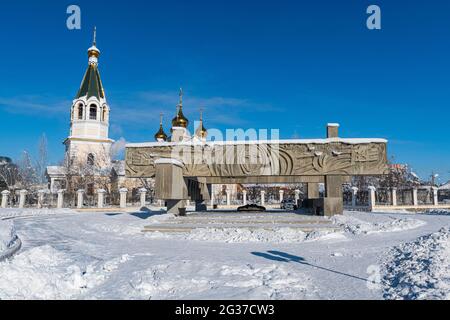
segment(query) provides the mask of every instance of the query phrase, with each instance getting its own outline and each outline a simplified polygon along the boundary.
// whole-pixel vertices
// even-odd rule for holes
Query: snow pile
[[[289,228],[283,228],[270,230],[260,229],[234,228],[201,228],[193,230],[187,237],[187,240],[216,241],[230,243],[255,242],[273,242],[277,243],[292,242],[296,243],[305,241],[307,237],[307,233]]]
[[[142,226],[136,226],[124,224],[125,223],[119,224],[108,224],[94,223],[90,225],[90,227],[98,232],[103,233],[115,233],[119,235],[132,235],[141,233],[142,230]]]
[[[140,219],[135,221],[131,220],[124,221],[120,219],[111,219],[106,223],[100,220],[97,222],[89,222],[89,229],[95,230],[96,232],[105,233],[113,233],[117,235],[121,235],[125,236],[132,235],[141,234],[144,227],[149,224],[153,225],[158,224],[163,222],[174,218],[174,215],[170,214],[157,214],[149,213],[149,217],[145,216],[145,219]],[[134,214],[130,214],[131,217]],[[139,213],[133,213],[136,214],[141,214]]]
[[[425,221],[409,218],[392,218],[388,221],[374,222],[369,222],[358,219],[352,216],[334,216],[332,219],[333,222],[343,228],[347,232],[355,235],[364,234],[370,234],[386,232],[396,232],[409,230],[421,227],[427,223]]]
[[[249,264],[237,265],[224,265],[194,261],[181,261],[168,264],[161,264],[153,266],[145,271],[134,273],[130,282],[134,289],[129,298],[152,299],[225,299],[238,299],[243,296],[249,299],[311,299],[315,298],[316,289],[311,282],[304,274],[279,265],[253,265]]]
[[[336,232],[333,230],[319,230],[311,232],[306,232],[292,228],[255,229],[243,228],[197,228],[186,234],[171,234],[156,232],[147,234],[146,236],[153,239],[164,238],[173,238],[179,240],[208,241],[211,242],[236,243],[254,243],[258,242],[269,243],[301,243],[306,241],[325,240],[346,239],[344,235],[340,232]]]
[[[0,263],[0,299],[67,299],[80,297],[80,295],[104,282],[108,277],[111,272],[118,268],[119,265],[129,260],[129,256],[125,255],[105,262],[96,261],[90,264],[81,264],[72,257],[69,252],[65,252],[59,251],[50,246],[43,246],[31,249],[15,256],[12,260]]]
[[[0,220],[0,255],[1,257],[2,253],[11,247],[17,238],[13,222],[11,221],[4,221]]]
[[[450,299],[450,228],[443,228],[439,232],[423,237],[412,243],[407,243],[394,248],[389,254],[388,262],[384,266],[385,272],[384,281],[385,279],[384,297],[388,299],[434,299]]]

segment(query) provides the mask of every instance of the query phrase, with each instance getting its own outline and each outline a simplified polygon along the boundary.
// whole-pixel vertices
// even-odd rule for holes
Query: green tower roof
[[[86,96],[88,100],[90,97],[105,98],[104,90],[102,84],[98,68],[98,66],[94,64],[90,64],[86,72],[84,77],[79,91],[76,98],[80,98]]]

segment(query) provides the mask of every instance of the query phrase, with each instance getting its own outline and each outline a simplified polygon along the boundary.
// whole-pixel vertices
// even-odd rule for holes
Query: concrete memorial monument
[[[383,139],[346,139],[338,137],[339,124],[328,124],[326,139],[309,139],[253,141],[206,141],[206,132],[202,118],[193,138],[187,131],[188,121],[182,113],[182,92],[176,118],[172,122],[172,139],[168,138],[163,129],[161,120],[160,129],[155,137],[157,142],[134,144],[128,144],[126,150],[126,175],[131,178],[155,178],[156,198],[165,200],[168,204],[168,211],[177,214],[185,205],[185,200],[193,200],[198,205],[211,198],[211,184],[237,184],[308,183],[308,204],[317,214],[328,215],[342,214],[343,210],[342,185],[353,176],[364,175],[381,175],[387,173],[387,141]],[[319,198],[319,183],[325,183],[325,193],[323,198]]]

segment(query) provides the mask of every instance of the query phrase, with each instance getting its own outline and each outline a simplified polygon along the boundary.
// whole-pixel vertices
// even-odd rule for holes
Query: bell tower
[[[94,166],[102,167],[111,163],[110,151],[113,140],[109,139],[109,123],[110,109],[106,99],[98,67],[98,60],[100,55],[100,51],[96,45],[96,30],[94,27],[93,44],[88,50],[88,66],[83,79],[79,90],[72,104],[71,111],[71,121],[69,137],[64,142],[66,149],[66,160],[82,166],[86,164]]]

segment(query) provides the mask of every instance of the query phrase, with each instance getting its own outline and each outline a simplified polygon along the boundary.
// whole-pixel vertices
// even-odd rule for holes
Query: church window
[[[105,107],[103,110],[102,121],[106,121],[106,119],[107,111]]]
[[[90,153],[89,152],[87,159],[87,164],[91,166],[93,166],[95,161],[95,157],[94,154]]]
[[[78,107],[78,119],[81,120],[83,119],[83,106],[81,103]]]
[[[90,114],[89,119],[92,120],[97,120],[97,106],[93,105],[91,105],[90,108]]]

